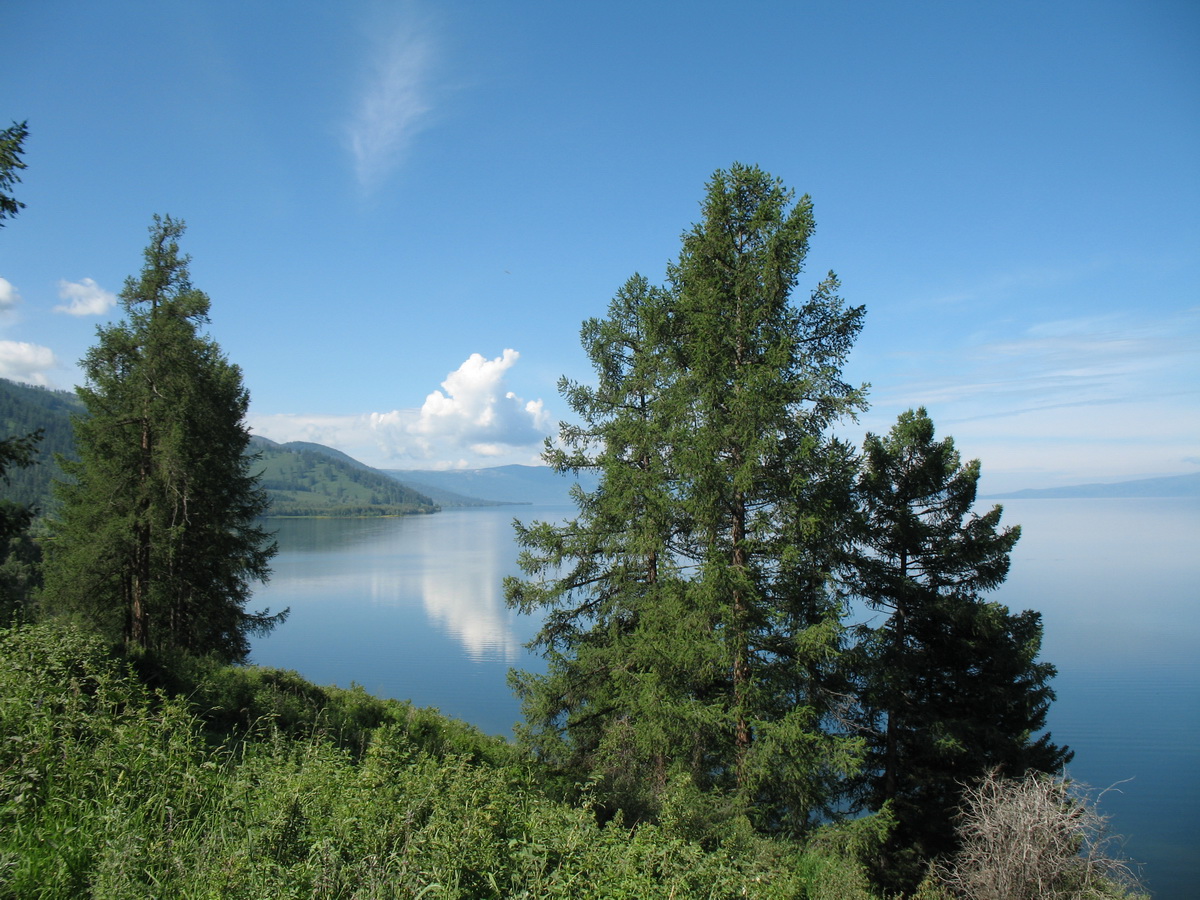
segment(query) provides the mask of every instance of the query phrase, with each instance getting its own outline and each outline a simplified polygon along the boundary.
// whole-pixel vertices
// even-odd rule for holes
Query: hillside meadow
[[[431,711],[354,690],[320,688],[287,671],[191,663],[175,670],[143,658],[133,666],[111,656],[98,637],[68,627],[37,624],[0,631],[0,726],[7,737],[0,749],[0,896],[7,898],[149,897],[478,898],[490,897],[637,898],[869,898],[865,875],[855,856],[871,849],[871,823],[826,830],[804,847],[757,836],[735,822],[716,832],[707,823],[668,809],[659,822],[627,829],[619,820],[600,825],[586,804],[562,804],[548,795],[534,768],[507,743]],[[678,810],[688,810],[690,797],[679,797]]]

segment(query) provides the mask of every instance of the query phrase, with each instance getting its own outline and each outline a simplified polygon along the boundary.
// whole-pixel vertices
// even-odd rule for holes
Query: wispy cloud
[[[1033,406],[1044,408],[1072,405],[1121,402],[1197,389],[1197,360],[1200,349],[1200,310],[1188,310],[1170,317],[1155,318],[1128,313],[1038,323],[1009,338],[943,350],[942,359],[934,366],[927,354],[920,361],[923,378],[899,382],[889,394],[906,396],[906,403],[980,404],[976,414],[1001,415]]]
[[[347,131],[347,143],[352,154],[359,184],[367,193],[376,190],[400,163],[413,138],[424,126],[432,107],[431,76],[436,53],[429,26],[410,13],[400,22],[394,22],[380,31],[368,56],[367,67]]]
[[[420,408],[406,408],[348,416],[294,415],[250,416],[250,425],[256,433],[280,442],[299,440],[327,444],[372,465],[402,468],[461,468],[514,463],[537,463],[551,421],[541,399],[526,401],[508,388],[505,376],[521,357],[517,351],[508,349],[492,360],[474,352],[456,370],[448,374],[438,390],[431,391]]]
[[[1111,261],[1098,259],[1081,263],[1040,266],[1028,266],[1017,270],[997,272],[971,282],[954,285],[947,292],[914,300],[922,306],[931,308],[1005,297],[1032,290],[1050,290],[1096,276],[1111,265]]]
[[[54,311],[75,316],[100,316],[108,312],[117,302],[116,295],[102,288],[91,278],[84,278],[79,282],[59,281],[58,296],[68,302],[54,307]]]
[[[1200,444],[1200,308],[1153,315],[1132,312],[1041,322],[999,339],[925,351],[898,363],[871,398],[873,407],[863,423],[874,432],[888,430],[899,411],[924,404],[943,433],[953,435],[965,454],[982,458],[985,472],[1006,473],[1016,481],[1004,487],[1033,487],[1079,481],[1178,473],[1191,467],[1187,460]]]

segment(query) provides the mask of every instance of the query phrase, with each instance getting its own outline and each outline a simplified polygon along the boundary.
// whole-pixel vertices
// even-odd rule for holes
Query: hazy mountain
[[[427,489],[452,491],[458,494],[506,503],[549,505],[571,504],[570,489],[578,480],[586,490],[594,489],[598,480],[595,475],[588,473],[578,476],[561,475],[544,466],[507,465],[498,467],[463,470],[381,470],[401,481],[423,491]]]
[[[986,496],[980,499],[1059,499],[1148,498],[1200,498],[1200,472],[1185,475],[1151,478],[1112,483],[1096,483],[1044,489],[1028,489]]]
[[[264,481],[276,514],[352,515],[431,511],[435,508],[507,504],[570,505],[570,487],[577,481],[589,491],[599,482],[593,472],[571,477],[558,474],[548,467],[513,465],[465,470],[376,470],[339,450],[311,442],[279,443],[255,436],[250,450],[261,453]],[[0,439],[24,435],[41,428],[45,433],[38,452],[39,464],[24,470],[12,470],[9,484],[0,484],[0,497],[48,510],[53,504],[51,482],[62,477],[54,455],[74,456],[71,416],[84,411],[74,392],[56,391],[0,379]],[[1200,473],[1187,475],[1017,491],[990,495],[980,499],[1155,498],[1200,498]]]

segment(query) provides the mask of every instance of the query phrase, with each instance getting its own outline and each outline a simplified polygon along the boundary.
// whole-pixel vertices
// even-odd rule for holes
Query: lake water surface
[[[1116,832],[1128,837],[1124,852],[1145,865],[1143,874],[1159,900],[1189,899],[1200,882],[1200,559],[1200,506],[1195,500],[1007,500],[1004,521],[1023,525],[1008,582],[992,596],[1013,608],[1041,610],[1045,626],[1042,657],[1059,667],[1049,725],[1055,740],[1077,751],[1068,774],[1099,789],[1117,785],[1101,802]],[[509,734],[521,711],[505,684],[508,668],[540,668],[522,647],[536,633],[537,623],[504,608],[501,579],[517,571],[511,519],[558,519],[571,513],[570,507],[501,507],[447,511],[428,516],[367,520],[274,520],[280,547],[270,583],[256,591],[253,608],[291,606],[291,618],[273,634],[254,641],[252,657],[257,664],[294,669],[316,683],[348,686],[353,681],[380,695],[407,699],[465,720],[492,734]]]

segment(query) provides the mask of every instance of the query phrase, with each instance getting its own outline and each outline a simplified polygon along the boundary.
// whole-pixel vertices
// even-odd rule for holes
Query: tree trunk
[[[735,739],[737,782],[741,785],[744,779],[744,761],[751,742],[751,732],[746,713],[748,702],[747,694],[750,680],[748,641],[749,604],[744,587],[744,577],[746,569],[745,529],[746,507],[744,494],[740,491],[735,493],[734,510],[731,533],[732,543],[732,566],[735,583],[732,600],[733,680],[734,705],[736,718]]]
[[[147,487],[152,477],[152,461],[151,457],[152,443],[149,418],[142,420],[141,451],[141,461],[138,487],[141,492],[139,504],[139,518],[134,531],[134,565],[131,581],[129,642],[144,649],[149,647],[149,636],[148,594],[151,582],[151,550],[150,499]]]

